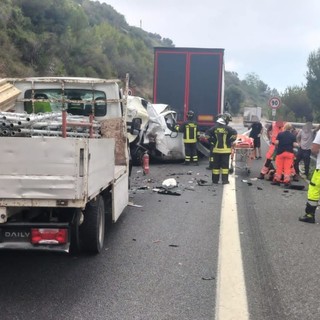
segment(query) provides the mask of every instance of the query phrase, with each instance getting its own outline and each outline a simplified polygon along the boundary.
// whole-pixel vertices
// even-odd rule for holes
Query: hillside
[[[118,13],[109,5],[86,0],[1,0],[0,7],[0,77],[31,76],[42,76],[46,75],[59,76],[66,76],[115,77],[124,78],[126,72],[130,73],[132,81],[131,85],[140,87],[142,92],[151,95],[151,90],[153,66],[153,46],[171,46],[173,42],[169,39],[162,39],[160,35],[148,33],[139,28],[129,26],[122,15]]]
[[[170,39],[163,38],[158,34],[149,33],[139,28],[128,25],[123,15],[114,10],[110,5],[96,1],[81,0],[0,0],[0,77],[53,76],[82,76],[125,79],[125,73],[130,72],[130,86],[134,89],[134,93],[152,99],[153,67],[153,47],[158,46],[175,46]],[[238,113],[242,105],[250,103],[256,105],[265,104],[265,96],[271,94],[269,87],[257,78],[253,77],[254,81],[240,80],[235,72],[226,72],[226,100],[232,107],[233,113]]]

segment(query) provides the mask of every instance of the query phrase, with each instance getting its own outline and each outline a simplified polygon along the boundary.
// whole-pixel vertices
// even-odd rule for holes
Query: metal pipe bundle
[[[28,114],[22,113],[0,112],[0,136],[30,137],[35,136],[63,136],[62,123],[62,116],[60,112],[56,113]],[[68,114],[67,116],[66,137],[72,137],[99,138],[101,137],[100,132],[101,124],[94,120],[90,123],[88,117]],[[90,135],[90,130],[93,130],[93,134]]]

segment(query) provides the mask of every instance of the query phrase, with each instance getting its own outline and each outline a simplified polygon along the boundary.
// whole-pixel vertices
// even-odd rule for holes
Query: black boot
[[[212,175],[212,183],[214,184],[218,184],[219,180],[219,176],[221,175],[213,174]]]
[[[222,184],[229,184],[228,175],[229,174],[222,174]]]
[[[315,219],[314,214],[308,213],[303,216],[299,217],[299,221],[309,223],[315,223]]]
[[[261,173],[260,174],[257,178],[258,179],[259,179],[263,180],[265,175]]]
[[[317,206],[313,206],[308,202],[307,202],[305,210],[306,214],[304,216],[300,217],[299,216],[299,221],[304,222],[311,223],[315,223],[315,213]]]

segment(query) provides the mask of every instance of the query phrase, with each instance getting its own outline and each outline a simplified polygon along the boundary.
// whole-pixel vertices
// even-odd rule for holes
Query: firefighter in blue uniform
[[[220,174],[221,172],[222,184],[228,184],[229,182],[228,175],[229,177],[229,161],[231,152],[231,148],[232,144],[236,139],[237,135],[237,131],[229,126],[227,125],[231,119],[231,115],[227,114],[218,115],[215,125],[206,132],[211,146],[210,162],[210,166],[212,169],[212,182],[215,184],[219,184]]]
[[[175,126],[175,131],[182,132],[183,134],[183,139],[185,151],[185,165],[189,165],[192,161],[194,165],[198,165],[198,156],[196,144],[199,136],[198,127],[197,123],[194,119],[194,112],[190,109],[187,114],[187,119],[183,124]]]

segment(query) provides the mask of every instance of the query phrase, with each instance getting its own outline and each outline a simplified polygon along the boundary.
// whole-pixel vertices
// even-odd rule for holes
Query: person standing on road
[[[299,147],[298,150],[294,164],[294,167],[296,176],[300,175],[299,174],[299,164],[301,160],[303,160],[305,169],[305,175],[308,179],[310,163],[311,150],[311,146],[314,139],[313,127],[312,122],[307,122],[299,132],[297,135],[297,142],[299,143]]]
[[[263,127],[259,119],[251,125],[251,130],[249,136],[249,137],[253,138],[254,151],[254,155],[255,159],[261,159],[261,136],[263,131]]]
[[[232,144],[236,139],[237,135],[237,131],[229,126],[228,125],[230,118],[229,114],[218,115],[215,125],[206,132],[206,134],[212,147],[211,153],[212,181],[215,184],[219,184],[220,174],[221,172],[222,184],[229,184],[229,161],[231,152],[231,148]]]
[[[311,146],[311,153],[317,156],[316,164],[316,168],[313,174],[309,184],[307,196],[307,201],[305,209],[305,215],[300,217],[299,216],[299,221],[304,222],[311,223],[315,223],[315,212],[317,208],[320,197],[320,152],[319,154],[320,146],[320,131],[317,131],[316,136]]]
[[[276,147],[276,160],[275,158],[276,170],[275,175],[272,184],[275,185],[280,185],[281,180],[283,175],[283,182],[285,186],[289,186],[291,181],[291,176],[294,159],[294,153],[293,148],[298,146],[295,135],[291,131],[293,126],[289,123],[286,123],[283,129],[283,131],[278,134],[274,143]]]
[[[189,165],[193,161],[194,165],[198,165],[198,157],[196,144],[199,136],[198,127],[197,123],[194,120],[194,112],[190,109],[187,114],[187,119],[183,124],[175,126],[175,131],[182,132],[183,134],[183,139],[185,151],[185,160],[184,165]]]
[[[273,170],[272,160],[274,159],[275,155],[275,141],[278,134],[279,133],[283,131],[284,123],[282,120],[278,120],[271,123],[273,124],[268,128],[267,133],[268,138],[270,142],[269,148],[266,154],[266,159],[258,177],[258,179],[264,179],[265,175],[267,175],[272,168]]]

